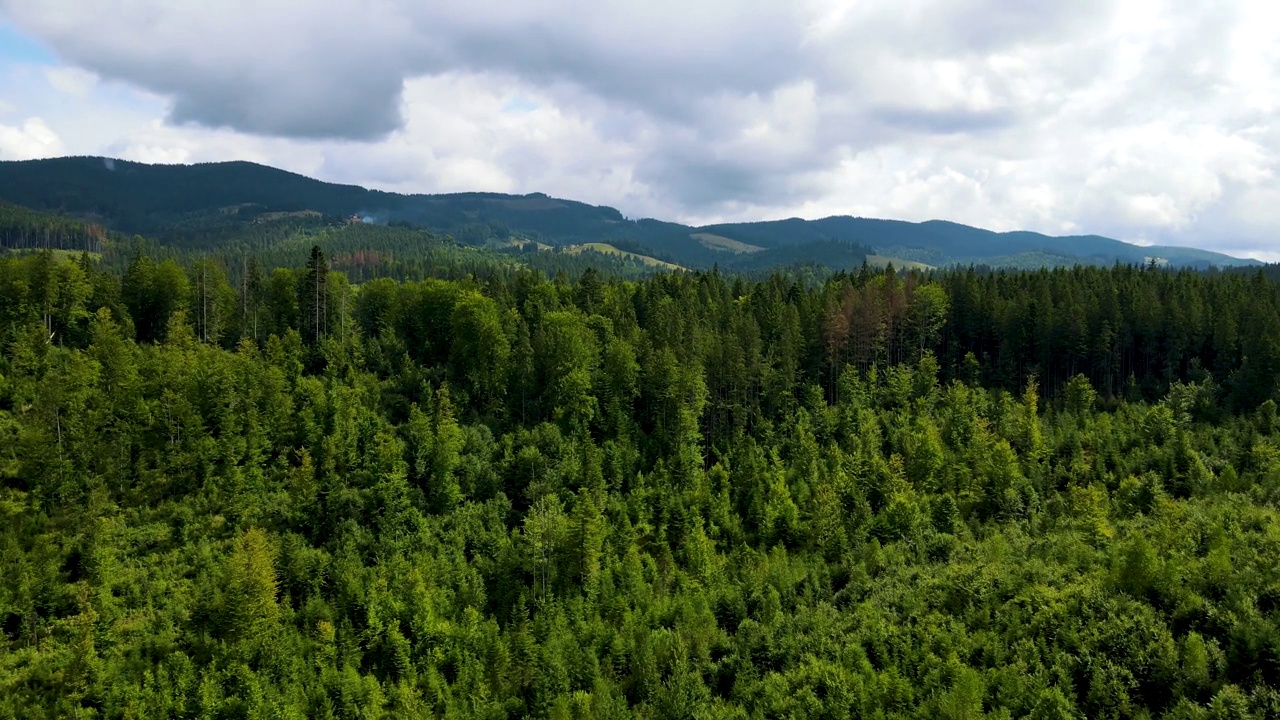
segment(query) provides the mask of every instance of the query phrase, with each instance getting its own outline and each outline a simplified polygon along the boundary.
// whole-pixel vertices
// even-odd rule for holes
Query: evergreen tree
[[[309,346],[315,347],[328,334],[328,277],[329,271],[325,255],[319,246],[313,246],[305,271],[300,278],[297,293],[297,305],[301,322],[301,331],[304,342]]]

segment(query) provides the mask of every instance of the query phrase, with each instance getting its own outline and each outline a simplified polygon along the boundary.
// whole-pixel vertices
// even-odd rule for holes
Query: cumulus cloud
[[[0,124],[0,160],[27,160],[58,156],[63,152],[63,142],[42,118],[34,117],[26,119],[20,126],[11,126]]]
[[[1196,5],[1167,0],[1046,0],[744,1],[574,3],[567,0],[340,3],[263,0],[252,5],[124,0],[105,8],[75,0],[0,0],[0,13],[51,48],[68,66],[47,73],[47,82],[90,107],[112,87],[129,87],[152,100],[153,116],[92,145],[134,158],[191,161],[246,157],[335,180],[404,191],[541,191],[620,207],[624,212],[697,222],[848,213],[918,220],[939,217],[997,229],[1106,233],[1125,238],[1266,252],[1280,194],[1277,169],[1280,38],[1267,3],[1252,0]],[[52,110],[18,104],[18,111],[45,117],[68,139],[90,131],[69,118],[55,123]]]

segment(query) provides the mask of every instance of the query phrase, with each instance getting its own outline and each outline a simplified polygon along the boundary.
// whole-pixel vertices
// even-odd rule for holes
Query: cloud
[[[70,0],[29,3],[6,0],[0,5],[21,26],[43,37],[63,57],[110,78],[124,80],[172,98],[171,120],[252,133],[307,138],[376,139],[400,127],[403,81],[451,71],[512,73],[544,86],[564,81],[606,98],[680,116],[692,98],[709,88],[725,86],[746,93],[778,84],[790,70],[784,56],[795,55],[800,30],[795,12],[778,3],[645,4],[608,2],[585,5],[559,0],[514,4],[489,0],[465,2],[299,3],[288,0],[265,0],[250,10],[235,4],[127,0],[107,8]],[[679,8],[684,21],[673,25],[667,18]],[[753,50],[749,58],[737,51],[745,46]]]
[[[587,114],[560,107],[548,93],[525,87],[514,79],[500,75],[445,74],[406,82],[406,126],[378,144],[346,143],[317,148],[324,161],[319,173],[332,179],[403,192],[420,192],[425,187],[440,193],[478,190],[522,193],[542,189],[552,190],[559,195],[601,204],[618,204],[657,215],[668,209],[650,203],[628,169],[637,163],[635,137],[623,139],[594,124]]]
[[[348,3],[265,0],[254,5],[123,0],[107,8],[73,0],[0,0],[0,12],[66,63],[37,77],[3,81],[15,111],[43,118],[71,152],[108,152],[138,159],[190,162],[244,157],[329,179],[401,191],[540,191],[618,207],[630,216],[649,215],[696,222],[847,213],[918,220],[940,217],[1000,230],[1109,234],[1125,238],[1268,252],[1276,217],[1280,39],[1266,3],[1249,0],[1197,6],[1170,0],[1105,1],[909,0],[849,3],[842,0],[572,3],[567,0]]]
[[[45,121],[37,117],[32,117],[23,122],[20,126],[11,126],[0,124],[0,160],[27,160],[59,156],[65,151],[61,140]]]
[[[50,86],[61,92],[81,98],[87,97],[92,91],[99,80],[94,74],[76,67],[63,66],[48,66],[43,70]]]

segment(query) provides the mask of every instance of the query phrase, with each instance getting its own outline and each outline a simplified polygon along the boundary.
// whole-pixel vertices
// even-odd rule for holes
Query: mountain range
[[[241,161],[188,165],[153,165],[100,157],[70,157],[44,160],[0,162],[0,200],[98,223],[118,233],[145,235],[163,243],[197,247],[228,235],[209,228],[245,227],[284,216],[305,217],[329,223],[356,222],[413,226],[448,235],[462,244],[493,247],[530,246],[543,249],[602,250],[688,268],[725,267],[768,267],[809,263],[845,268],[863,261],[904,266],[982,265],[1023,268],[1126,263],[1198,268],[1255,265],[1259,262],[1193,248],[1152,246],[1144,247],[1097,235],[1055,237],[1032,232],[996,232],[940,220],[919,223],[845,216],[722,224],[698,227],[652,219],[628,219],[615,208],[550,197],[544,194],[513,195],[493,193],[400,194],[320,181],[276,168]]]

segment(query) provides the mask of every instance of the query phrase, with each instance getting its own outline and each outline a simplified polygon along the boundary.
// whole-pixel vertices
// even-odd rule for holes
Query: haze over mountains
[[[1261,263],[1204,250],[1178,247],[1143,247],[1096,235],[1055,237],[1032,232],[995,232],[939,220],[919,223],[841,216],[813,220],[789,219],[696,227],[653,219],[628,220],[617,209],[535,194],[466,193],[435,195],[407,195],[329,183],[246,161],[190,165],[150,165],[99,157],[69,157],[55,159],[0,163],[0,199],[34,209],[92,219],[120,233],[148,235],[162,242],[179,242],[178,228],[212,224],[250,224],[285,213],[316,213],[333,223],[358,217],[361,222],[405,224],[447,234],[466,244],[486,247],[537,242],[537,247],[620,250],[684,267],[768,267],[810,263],[839,268],[870,262],[920,266],[977,265],[1024,268],[1154,262],[1173,267],[1241,266]]]

